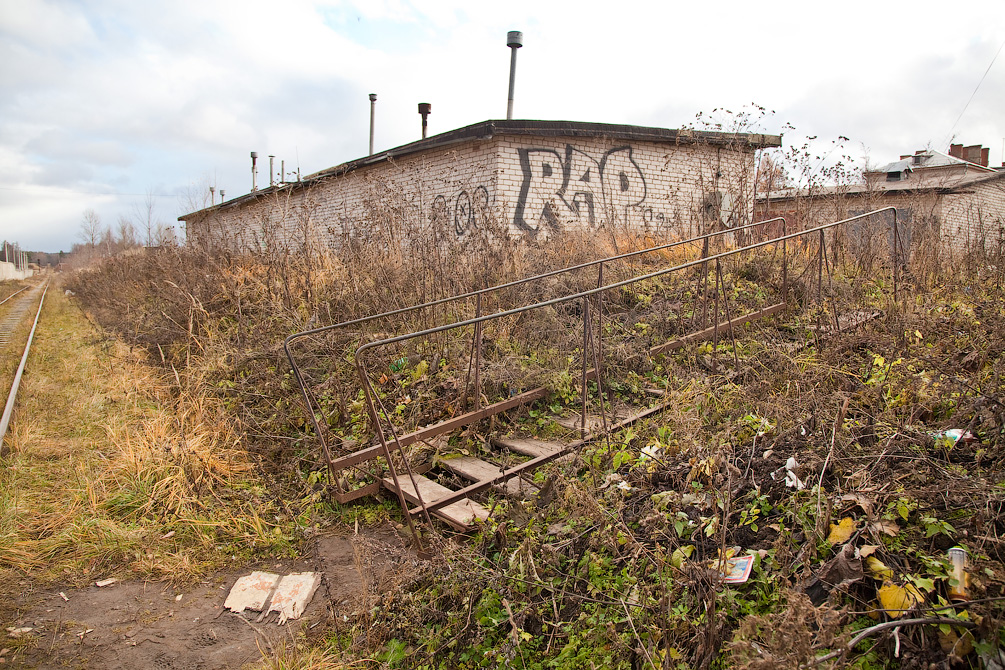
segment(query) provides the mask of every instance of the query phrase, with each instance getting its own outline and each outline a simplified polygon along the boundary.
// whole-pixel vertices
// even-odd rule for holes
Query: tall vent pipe
[[[252,163],[251,169],[252,177],[252,192],[257,191],[257,160],[258,156],[257,152],[253,151],[249,153],[250,155]]]
[[[513,115],[514,89],[515,87],[515,75],[517,54],[517,50],[523,46],[523,36],[521,31],[509,31],[507,37],[507,46],[511,48],[511,59],[509,79],[508,101],[507,108],[507,120],[512,119]]]
[[[374,133],[375,111],[375,103],[378,95],[374,93],[369,93],[369,99],[371,103],[370,112],[370,121],[369,144],[369,155],[373,155],[374,151]]]
[[[421,128],[422,132],[422,139],[427,138],[427,118],[431,111],[431,103],[418,103],[418,112],[422,118]]]
[[[270,180],[269,178],[270,187],[273,187],[275,185],[274,161],[275,155],[269,155],[269,160]]]

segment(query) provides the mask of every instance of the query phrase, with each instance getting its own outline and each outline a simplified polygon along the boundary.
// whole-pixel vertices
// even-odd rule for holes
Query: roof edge
[[[487,120],[449,131],[368,156],[350,161],[307,175],[297,182],[290,182],[254,191],[226,202],[179,216],[178,221],[185,221],[207,212],[235,206],[282,190],[307,187],[325,178],[342,175],[362,168],[420,152],[441,148],[467,141],[489,140],[498,135],[549,137],[597,137],[631,141],[646,141],[669,144],[708,144],[714,146],[732,146],[752,150],[781,147],[781,136],[761,133],[736,133],[587,122],[535,120]]]

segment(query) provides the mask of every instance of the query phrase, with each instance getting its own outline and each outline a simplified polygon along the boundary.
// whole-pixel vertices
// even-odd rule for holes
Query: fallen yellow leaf
[[[919,590],[911,584],[900,586],[887,581],[877,592],[880,604],[887,614],[896,618],[902,617],[908,610],[922,602],[923,597]]]
[[[839,524],[830,524],[830,533],[826,541],[831,544],[845,544],[856,530],[856,524],[854,520],[848,516],[839,521]]]
[[[882,580],[888,580],[893,578],[893,570],[879,559],[874,556],[868,556],[865,562],[867,570],[876,578]]]

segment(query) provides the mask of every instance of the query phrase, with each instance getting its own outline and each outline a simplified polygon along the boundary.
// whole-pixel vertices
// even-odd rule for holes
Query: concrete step
[[[457,530],[467,531],[476,519],[486,520],[489,515],[489,510],[480,504],[469,499],[466,498],[429,512],[445,521]],[[421,475],[415,475],[415,480],[423,502],[428,505],[453,493],[451,490]],[[414,504],[419,504],[419,498],[415,493],[411,480],[406,472],[398,476],[404,498]],[[388,477],[383,480],[385,486],[394,491],[394,481]]]
[[[462,456],[454,458],[443,459],[439,461],[440,465],[461,477],[475,482],[490,480],[499,476],[503,471],[499,466],[477,458],[468,456]],[[524,482],[519,476],[515,476],[495,486],[511,497],[523,497],[537,492],[537,487]]]

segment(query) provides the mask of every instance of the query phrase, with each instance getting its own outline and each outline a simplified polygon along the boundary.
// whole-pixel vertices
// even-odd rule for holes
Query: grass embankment
[[[75,585],[106,577],[187,580],[260,550],[289,552],[291,536],[284,518],[265,494],[231,420],[211,400],[167,382],[125,346],[101,334],[59,290],[50,290],[42,313],[7,443],[10,452],[0,466],[0,581],[8,591],[26,575],[42,583],[60,582]]]
[[[637,404],[640,387],[659,385],[674,400],[666,412],[582,451],[582,459],[538,470],[545,494],[530,502],[492,500],[493,521],[464,543],[430,537],[438,559],[405,568],[375,606],[346,611],[301,658],[282,667],[335,667],[336,660],[394,667],[724,668],[823,667],[895,668],[986,664],[1003,640],[1005,501],[1002,470],[1005,315],[995,280],[947,275],[947,288],[905,287],[898,306],[881,289],[887,276],[855,273],[826,282],[832,305],[813,304],[812,264],[790,269],[791,311],[777,323],[758,322],[738,342],[702,343],[656,361],[631,356],[639,348],[685,332],[699,304],[687,281],[715,285],[711,272],[680,283],[632,286],[604,304],[604,347],[609,391]],[[339,267],[312,275],[310,295],[301,290],[306,275],[250,258],[220,259],[179,251],[111,261],[82,280],[78,295],[105,326],[164,361],[167,374],[203,380],[251,430],[258,453],[272,457],[273,476],[323,502],[326,489],[279,342],[304,326],[397,305],[369,286],[346,283]],[[421,351],[391,353],[374,383],[406,413],[420,405],[424,421],[449,392],[461,395],[469,343],[459,340],[434,350],[447,365],[427,363]],[[485,334],[487,352],[504,372],[531,360],[555,360],[579,346],[581,327],[575,310],[556,311]],[[305,353],[334,436],[343,436],[365,423],[356,389],[338,386],[343,341],[332,339]],[[532,410],[513,411],[509,426],[476,426],[437,455],[484,448],[491,432],[501,428],[548,432],[545,410],[552,403],[576,407],[579,393],[571,386]],[[725,269],[721,292],[739,305],[741,296],[761,308],[758,288],[770,287],[775,269],[740,263]],[[886,308],[881,319],[823,341],[808,328],[850,309]],[[951,606],[948,548],[961,544],[970,554],[968,602]],[[725,586],[718,577],[721,558],[733,552],[755,557],[750,581]],[[880,621],[895,623],[906,618],[953,619],[952,623],[876,629],[849,650],[853,636]],[[569,293],[569,285],[524,288],[513,300],[528,305],[551,290]],[[414,272],[409,283],[389,281],[380,286],[421,303]],[[937,435],[947,427],[970,431],[973,437],[953,442]],[[386,510],[364,502],[359,518]]]

